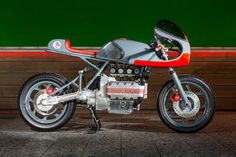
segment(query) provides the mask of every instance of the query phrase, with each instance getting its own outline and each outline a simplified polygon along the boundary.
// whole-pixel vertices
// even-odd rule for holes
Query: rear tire
[[[171,96],[170,92],[173,87],[174,89],[174,84],[171,80],[169,81],[163,86],[158,95],[157,104],[157,110],[162,121],[170,128],[178,132],[188,133],[195,132],[202,129],[207,126],[212,119],[214,115],[215,111],[215,101],[213,93],[209,85],[201,79],[191,75],[181,75],[183,76],[179,76],[180,81],[183,86],[183,84],[187,85],[186,84],[198,85],[199,89],[201,89],[203,93],[206,98],[206,100],[204,104],[206,109],[202,111],[203,113],[202,117],[198,118],[196,118],[196,121],[192,120],[189,121],[193,123],[187,124],[187,122],[182,123],[181,122],[180,118],[187,121],[189,119],[188,118],[184,118],[180,116],[178,117],[177,113],[172,111],[174,110],[174,109],[170,107],[169,109],[165,108],[172,105],[169,99],[168,94],[168,92]],[[173,119],[177,117],[177,120]],[[201,109],[198,112],[200,113]],[[189,118],[194,118],[195,117],[191,117]],[[173,112],[173,116],[172,115]]]
[[[56,108],[58,107],[52,108],[56,115],[50,115],[51,117],[50,118],[39,114],[35,109],[34,107],[34,103],[32,103],[32,99],[33,99],[31,96],[33,92],[36,93],[38,89],[38,93],[41,89],[38,88],[41,88],[47,84],[50,84],[50,86],[55,86],[55,88],[59,88],[66,84],[67,80],[62,76],[58,74],[50,73],[42,73],[33,76],[26,81],[22,87],[19,93],[18,98],[18,110],[20,114],[23,119],[33,130],[42,131],[53,131],[62,127],[71,119],[74,113],[76,108],[76,104],[75,101],[70,101],[60,104],[61,105],[61,109]],[[68,88],[65,88],[61,94],[65,94],[70,92]],[[38,87],[37,88],[34,86],[38,85]],[[30,93],[31,89],[32,91],[30,95]],[[53,116],[55,117],[53,120]]]

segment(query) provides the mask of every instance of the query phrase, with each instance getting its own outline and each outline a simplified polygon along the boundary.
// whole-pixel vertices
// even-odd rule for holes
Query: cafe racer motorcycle
[[[191,75],[177,75],[173,68],[176,67],[186,66],[189,64],[191,51],[187,37],[176,24],[168,20],[163,20],[158,22],[154,29],[154,38],[149,45],[141,42],[125,39],[117,39],[107,43],[97,52],[72,48],[69,40],[56,39],[49,42],[47,51],[55,53],[77,57],[86,62],[89,66],[78,71],[78,76],[73,80],[69,82],[66,78],[59,74],[51,73],[41,73],[31,77],[24,84],[19,94],[18,101],[19,112],[28,125],[33,129],[41,131],[52,131],[60,128],[66,124],[72,117],[78,105],[88,108],[95,124],[90,131],[95,132],[101,129],[101,124],[96,114],[96,110],[106,110],[112,114],[131,114],[134,110],[139,110],[142,100],[147,98],[148,90],[148,80],[151,68],[167,68],[171,79],[165,83],[157,95],[157,110],[162,121],[170,128],[178,132],[195,132],[205,127],[211,120],[214,114],[215,108],[215,102],[212,90],[207,83],[198,77]],[[89,73],[94,75],[90,80],[86,81],[84,76]],[[169,57],[172,53],[177,55],[171,58]]]

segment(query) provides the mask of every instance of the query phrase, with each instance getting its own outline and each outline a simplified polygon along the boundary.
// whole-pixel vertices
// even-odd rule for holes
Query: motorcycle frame
[[[85,87],[86,88],[82,89],[82,80],[85,70],[80,70],[78,76],[70,82],[63,86],[58,89],[50,94],[48,95],[50,96],[49,99],[54,97],[55,94],[72,85],[76,86],[79,89],[76,92],[59,96],[58,96],[55,98],[59,101],[56,102],[63,102],[72,100],[80,98],[81,97],[77,96],[83,94],[79,92],[83,92],[81,91],[88,89],[90,85],[94,82],[97,77],[100,76],[104,75],[104,70],[106,69],[110,62],[115,62],[111,60],[105,60],[100,58],[96,58],[89,55],[86,55],[77,53],[67,52],[55,51],[55,53],[57,53],[70,56],[77,57],[84,61],[97,71],[97,72],[93,77],[88,83]],[[173,68],[169,67],[169,73],[170,77],[173,81],[177,89],[178,90],[183,101],[186,105],[190,104],[188,99],[183,88],[179,79],[176,73]],[[161,50],[162,55],[165,60],[168,60],[168,56],[166,52],[162,49]],[[105,63],[100,68],[94,63],[90,61],[97,61]],[[79,79],[79,85],[75,82]],[[157,39],[157,43],[160,44],[160,41],[158,40]]]

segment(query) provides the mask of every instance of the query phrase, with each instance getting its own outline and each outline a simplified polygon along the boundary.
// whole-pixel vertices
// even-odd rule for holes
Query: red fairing
[[[75,49],[71,47],[70,40],[66,40],[65,43],[65,45],[68,51],[82,54],[87,55],[92,55],[94,56],[98,53],[96,52],[84,50]]]
[[[157,67],[163,68],[170,67],[179,67],[188,65],[190,61],[190,54],[183,54],[181,57],[176,60],[170,61],[161,62],[155,61],[140,60],[136,60],[134,61],[134,65],[138,66],[142,66]]]

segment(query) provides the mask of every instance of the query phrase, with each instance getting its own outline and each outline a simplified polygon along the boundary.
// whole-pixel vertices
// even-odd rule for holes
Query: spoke
[[[61,114],[56,113],[54,116],[57,117]]]
[[[42,84],[42,85],[44,88],[49,87],[49,88],[53,85],[50,83],[46,83],[48,84]]]
[[[206,103],[205,102],[202,106],[201,104],[201,108],[204,107],[206,107]]]
[[[33,99],[30,97],[29,100],[29,102],[34,103]]]
[[[42,84],[42,86],[46,88],[48,85],[49,84]]]
[[[36,113],[36,110],[34,108],[33,112],[35,116]]]
[[[34,90],[39,91],[40,90],[39,86],[38,86],[34,88]]]
[[[196,120],[198,120],[200,116],[198,115],[200,115],[199,112],[198,112],[196,116]]]
[[[204,95],[202,91],[198,91],[200,92],[196,92],[194,93],[198,96],[203,96]]]
[[[185,86],[190,93],[192,91],[190,87],[190,85],[186,84]]]
[[[47,121],[47,116],[44,116],[45,117],[41,120],[46,121]]]
[[[205,111],[206,107],[205,106],[201,106],[199,111]]]
[[[167,111],[172,112],[170,111],[175,111],[171,108],[167,108]]]
[[[182,118],[181,117],[177,115],[173,115],[172,117],[174,120],[178,120]]]

